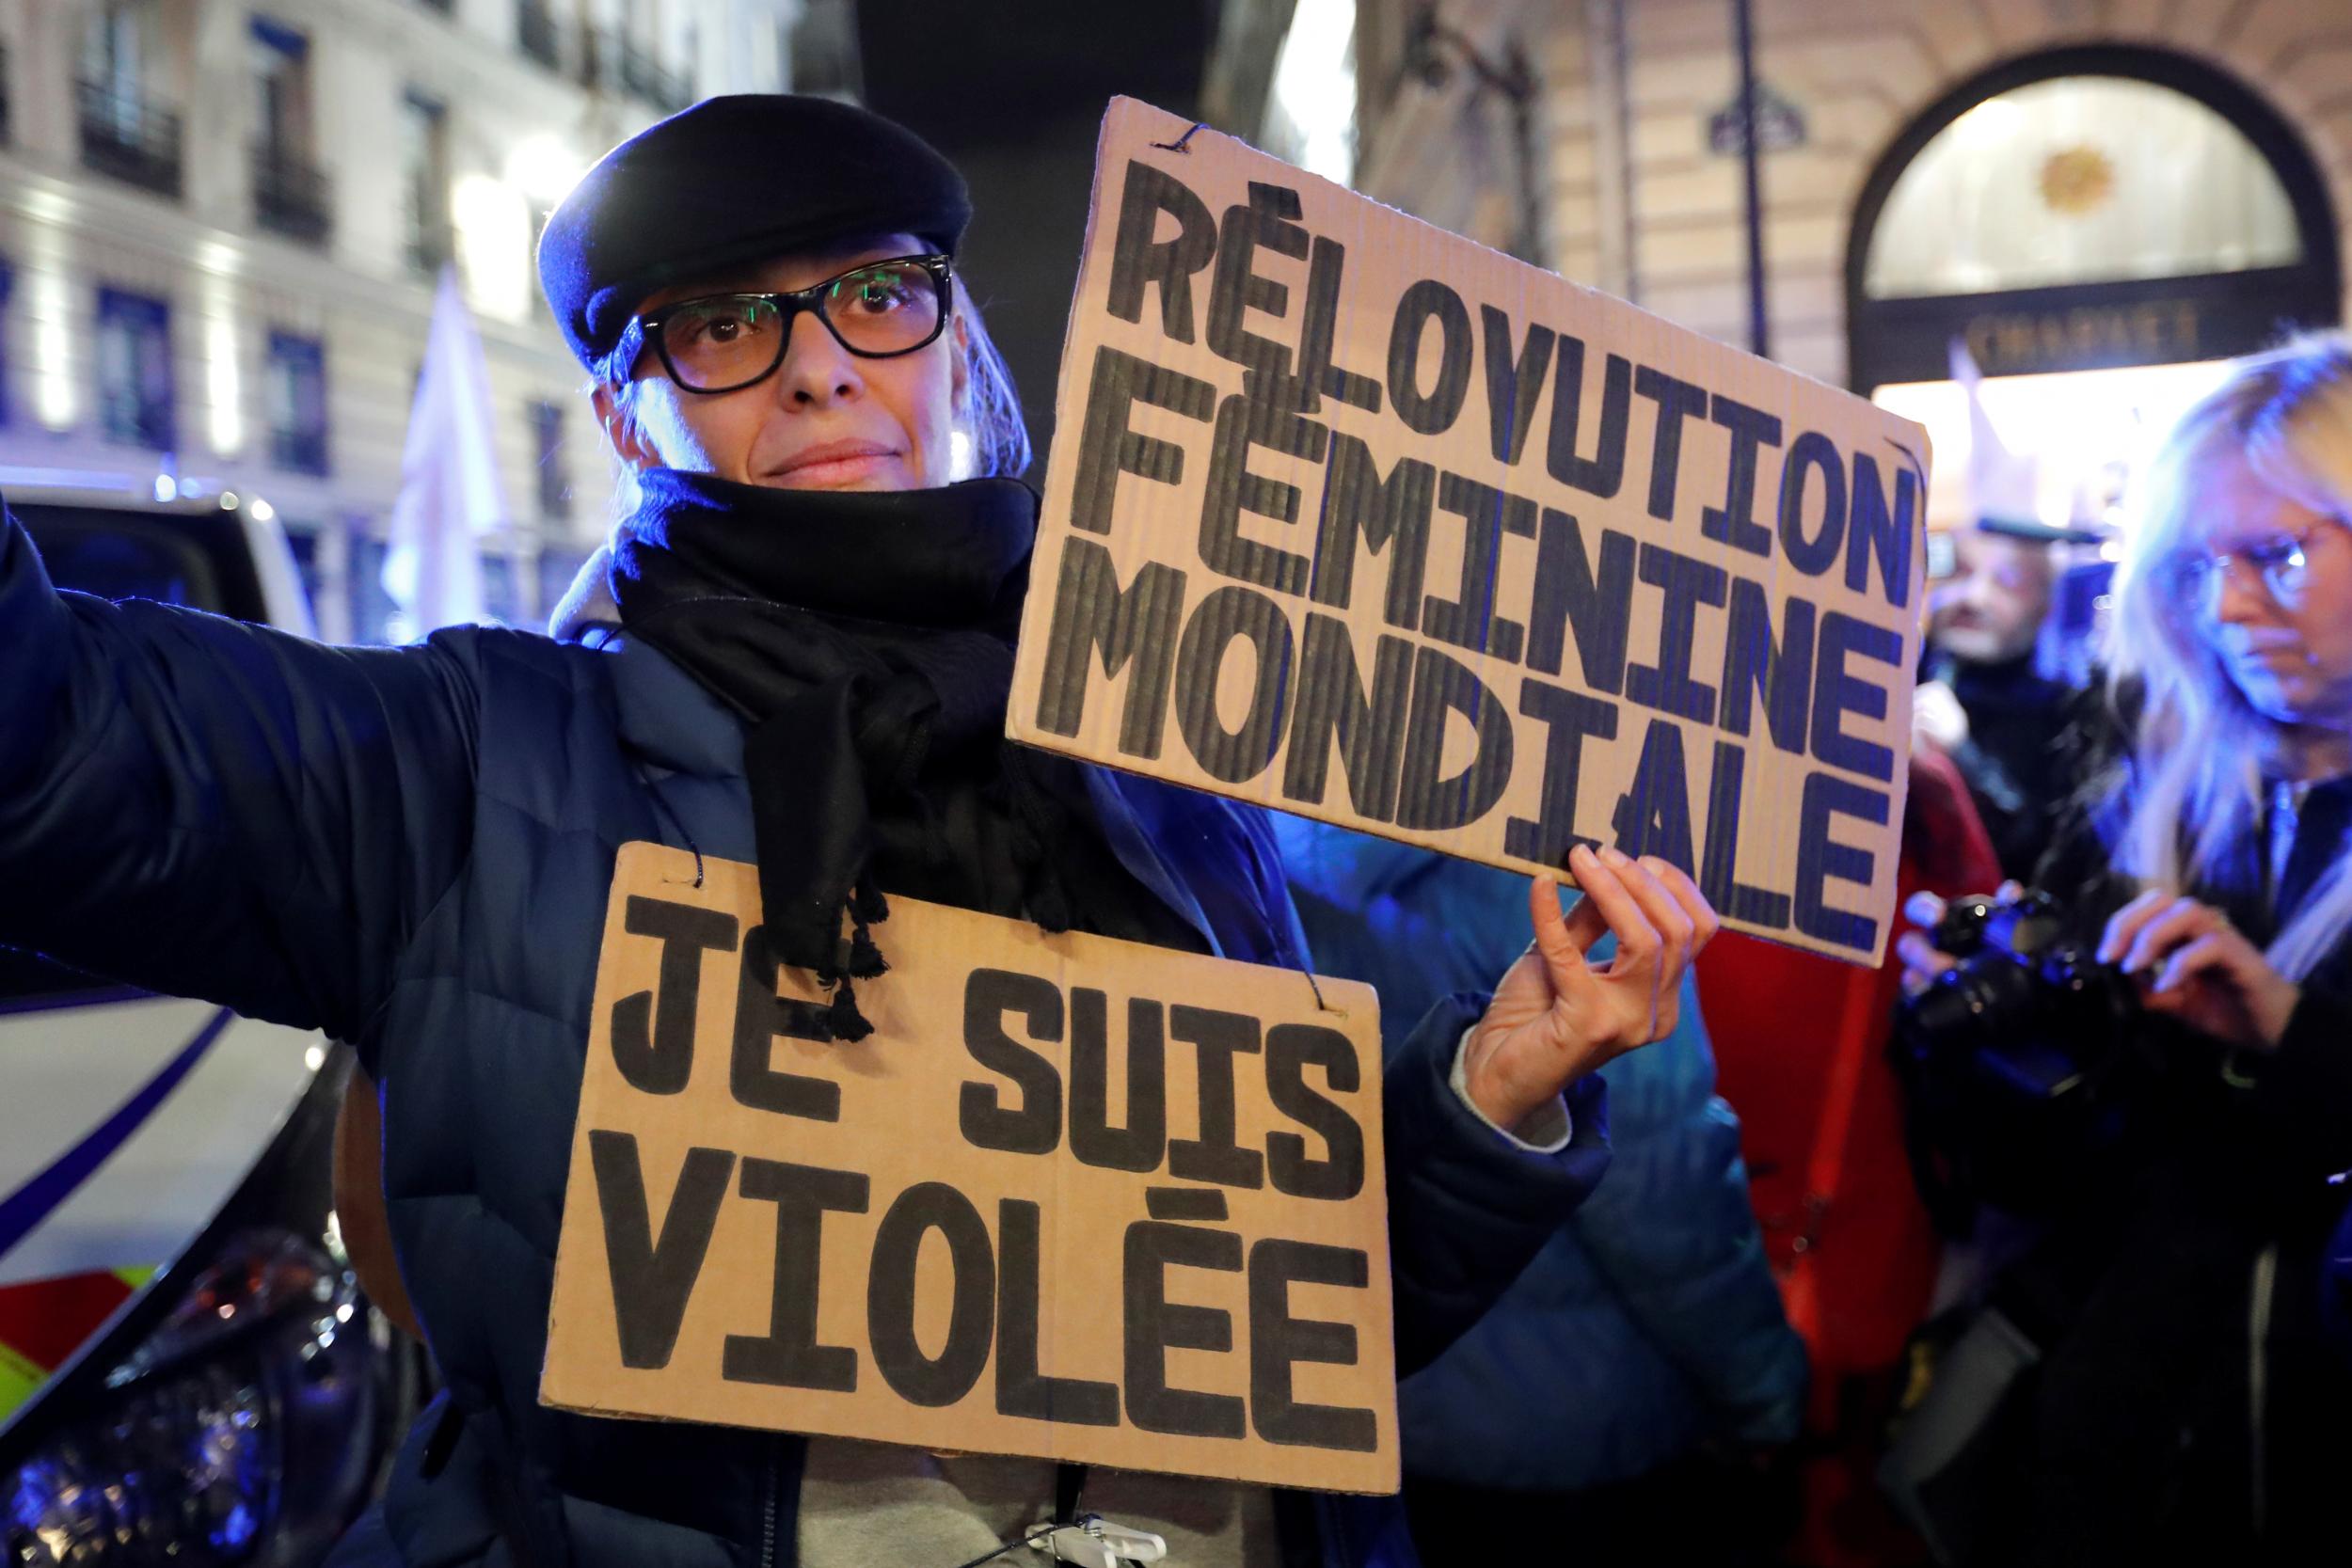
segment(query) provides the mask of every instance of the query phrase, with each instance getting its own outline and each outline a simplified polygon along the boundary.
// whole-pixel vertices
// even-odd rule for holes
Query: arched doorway
[[[2219,361],[2272,343],[2286,331],[2339,322],[2343,290],[2337,224],[2318,166],[2299,135],[2259,96],[2207,64],[2153,48],[2094,46],[2053,51],[2007,62],[1956,87],[1896,139],[1867,182],[1850,236],[1846,274],[1852,387],[1928,425],[1936,444],[1930,519],[1947,526],[1983,506],[1970,496],[1973,417],[1952,345],[1962,344],[1983,380],[1982,407],[2024,467],[2034,511],[2044,523],[2097,526],[2120,520],[2124,477],[2175,415],[2220,376]]]
[[[2081,47],[2010,61],[1962,85],[1923,114],[1891,147],[1866,185],[1850,238],[1846,280],[1855,389],[1942,376],[1951,338],[1964,339],[1988,376],[2226,357],[2260,347],[2286,325],[2334,324],[2343,306],[2337,230],[2321,172],[2299,135],[2259,96],[2210,67],[2183,55],[2144,48]]]

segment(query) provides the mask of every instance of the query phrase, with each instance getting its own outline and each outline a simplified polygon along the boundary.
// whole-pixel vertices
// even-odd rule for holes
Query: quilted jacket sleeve
[[[1460,992],[1434,1006],[1387,1062],[1384,1085],[1386,1162],[1399,1377],[1406,1376],[1434,1359],[1487,1312],[1601,1180],[1610,1160],[1605,1087],[1596,1076],[1580,1081],[1566,1095],[1573,1137],[1559,1153],[1539,1153],[1504,1136],[1480,1119],[1451,1085],[1449,1074],[1461,1036],[1483,1013],[1486,997]]]
[[[209,999],[259,1018],[353,1037],[384,992],[405,937],[451,880],[469,846],[476,699],[460,659],[442,648],[345,650],[197,612],[136,601],[119,605],[55,590],[24,529],[0,514],[0,942],[31,948],[89,972],[164,992]]]

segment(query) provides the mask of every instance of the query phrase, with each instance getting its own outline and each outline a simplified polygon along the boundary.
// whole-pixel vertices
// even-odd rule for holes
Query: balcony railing
[[[546,5],[535,0],[519,0],[517,7],[517,44],[523,54],[550,69],[559,69],[561,65],[560,44],[556,20]]]
[[[79,118],[83,163],[94,170],[174,198],[180,195],[183,165],[183,139],[181,117],[139,98],[117,93],[99,83],[79,83]]]
[[[254,149],[253,193],[255,218],[262,228],[313,245],[324,242],[329,227],[328,182],[319,169],[288,150],[264,144]]]
[[[670,114],[690,106],[696,100],[692,84],[682,74],[666,70],[649,54],[625,40],[617,46],[620,86],[624,91]]]

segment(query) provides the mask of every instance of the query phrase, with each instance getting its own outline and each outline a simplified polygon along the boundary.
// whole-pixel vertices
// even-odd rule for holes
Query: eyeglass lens
[[[682,384],[691,390],[725,389],[762,378],[781,361],[785,351],[783,311],[773,299],[755,294],[732,294],[684,302],[664,313],[660,325],[662,356]],[[930,271],[915,261],[893,261],[861,268],[830,281],[816,297],[815,308],[842,343],[856,354],[878,356],[906,353],[928,342],[938,332],[943,312],[940,287]]]
[[[2282,603],[2292,603],[2299,594],[2308,574],[2304,541],[2283,533],[2272,538],[2247,542],[2233,551],[2190,556],[2180,564],[2181,584],[2190,594],[2207,602],[2217,593],[2233,562],[2249,566],[2272,596]]]

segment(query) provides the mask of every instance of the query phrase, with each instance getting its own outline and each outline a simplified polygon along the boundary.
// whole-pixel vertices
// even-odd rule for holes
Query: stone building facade
[[[609,145],[702,94],[783,85],[798,0],[0,0],[0,481],[90,489],[231,491],[266,499],[288,527],[329,637],[380,633],[385,609],[373,568],[400,479],[405,433],[439,269],[454,264],[485,345],[498,418],[497,447],[510,526],[485,543],[495,609],[521,620],[539,613],[606,521],[611,473],[572,360],[539,298],[531,257],[538,226],[570,181]]]
[[[1830,382],[1866,387],[1915,371],[1930,332],[1968,331],[1994,372],[2214,356],[2250,348],[2282,325],[2341,319],[2343,226],[2352,218],[2352,2],[2334,0],[1755,0],[1756,75],[1774,115],[1762,142],[1762,224],[1772,356]],[[1726,341],[1748,341],[1745,208],[1741,161],[1722,119],[1738,97],[1730,0],[1362,0],[1356,18],[1359,189],[1504,249],[1518,231],[1522,157],[1538,195],[1543,263]],[[2109,72],[2167,87],[2217,108],[2276,165],[2302,237],[2294,277],[2243,277],[2235,289],[2204,261],[2195,287],[2091,274],[2029,287],[1988,289],[1981,310],[1949,300],[1915,323],[1916,342],[1882,366],[1857,348],[1878,329],[1867,277],[1872,229],[1905,165],[1979,102],[2038,81]],[[2108,127],[2119,148],[2047,154],[2036,176],[2054,202],[2099,195],[2137,134],[2129,123]],[[1535,87],[1529,130],[1516,137],[1510,95],[1465,61],[1473,49],[1491,69],[1523,56]]]

